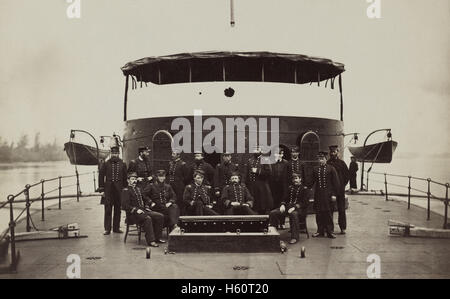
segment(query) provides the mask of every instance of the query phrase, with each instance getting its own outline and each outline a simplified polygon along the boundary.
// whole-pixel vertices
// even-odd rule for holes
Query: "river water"
[[[75,167],[67,161],[62,161],[58,162],[28,163],[0,164],[0,202],[4,202],[9,194],[16,194],[23,190],[26,184],[33,184],[41,181],[41,179],[51,179],[60,176],[67,176],[75,174]],[[450,177],[448,169],[450,159],[440,158],[425,158],[421,157],[395,158],[391,164],[374,164],[371,172],[390,173],[404,175],[411,175],[419,177],[430,178],[443,183],[450,182]],[[88,193],[94,191],[93,173],[96,169],[96,166],[78,166],[78,172],[81,174],[88,173],[80,176],[81,192]],[[369,189],[374,190],[384,190],[384,175],[370,174]],[[62,179],[63,190],[61,194],[76,194],[76,177]],[[0,209],[0,232],[7,228],[9,220],[9,205],[4,208]],[[46,182],[44,186],[44,192],[54,191],[49,193],[48,196],[54,195],[58,195],[58,180],[50,182]],[[407,178],[388,177],[388,182],[390,183],[407,186],[408,182]],[[441,197],[445,196],[445,188],[432,184],[431,192],[435,195]],[[418,189],[426,191],[428,183],[419,181],[413,180],[412,188]],[[38,198],[41,193],[41,184],[30,190],[30,198]],[[397,192],[406,193],[408,189],[401,187],[389,186],[389,192]],[[34,211],[40,211],[41,203],[37,202],[30,207]],[[15,216],[22,210],[25,204],[16,204]],[[58,202],[56,200],[45,201],[45,207]],[[359,165],[360,169],[358,176],[358,188],[360,183],[359,176],[361,169],[361,165]],[[24,199],[23,194],[17,199]],[[366,164],[366,171],[370,165]]]

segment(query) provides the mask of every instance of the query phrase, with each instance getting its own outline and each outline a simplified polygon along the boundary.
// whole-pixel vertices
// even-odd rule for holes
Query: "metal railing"
[[[41,202],[41,221],[45,221],[45,201],[58,199],[58,209],[62,210],[62,198],[76,198],[78,203],[81,197],[91,195],[83,195],[80,186],[80,177],[91,175],[93,176],[94,192],[97,190],[96,181],[96,177],[99,171],[80,173],[76,170],[74,175],[59,176],[49,179],[43,179],[33,184],[27,184],[21,191],[16,194],[11,194],[7,196],[7,202],[0,202],[0,210],[9,204],[10,218],[8,228],[4,231],[0,237],[0,242],[4,241],[7,238],[9,238],[11,261],[9,272],[16,272],[17,268],[18,258],[16,250],[15,229],[18,222],[22,221],[21,217],[25,212],[26,229],[27,233],[31,231],[31,224],[35,230],[38,230],[34,224],[31,216],[30,209],[31,205],[35,202]],[[40,187],[40,195],[34,198],[31,198],[29,190]],[[13,213],[15,209],[14,204],[25,203],[25,207],[18,214]],[[62,190],[76,186],[76,194],[62,194]],[[46,191],[46,183],[58,181],[57,187]],[[65,185],[62,184],[71,178],[73,181]],[[57,195],[48,196],[49,194],[57,192]],[[24,199],[17,199],[23,195]]]
[[[384,185],[384,193],[386,201],[388,201],[388,195],[403,196],[408,198],[407,203],[407,208],[410,209],[411,203],[411,197],[426,198],[427,200],[427,220],[431,219],[431,198],[444,202],[444,218],[443,229],[449,229],[448,220],[448,206],[449,200],[448,193],[450,185],[449,183],[444,183],[438,182],[430,178],[425,178],[395,174],[364,171],[366,174],[366,190],[368,190],[369,180],[369,173],[376,175],[383,176],[384,180],[382,181],[372,179],[371,181],[374,182],[380,183]],[[393,186],[407,189],[407,193],[389,193],[388,186]],[[445,196],[440,197],[436,195],[431,192],[432,188],[432,183],[439,188],[442,188],[441,191],[445,192]],[[405,185],[388,182],[388,177],[393,177],[402,179],[406,179]],[[419,181],[426,184],[426,190],[419,189],[417,188],[413,188],[413,183]],[[412,191],[418,192],[420,194],[411,194]]]

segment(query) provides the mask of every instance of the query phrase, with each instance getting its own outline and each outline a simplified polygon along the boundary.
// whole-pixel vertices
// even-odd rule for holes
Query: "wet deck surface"
[[[42,230],[73,222],[79,223],[82,236],[87,234],[88,238],[23,242],[18,243],[21,259],[16,274],[0,275],[0,278],[66,278],[66,270],[69,264],[65,259],[71,254],[78,254],[81,259],[81,278],[227,278],[231,279],[250,278],[367,278],[366,272],[369,265],[366,258],[371,254],[378,254],[381,259],[381,278],[450,278],[450,239],[405,238],[388,236],[388,219],[410,222],[418,226],[442,229],[443,217],[433,213],[430,221],[426,221],[426,211],[419,207],[414,206],[408,211],[404,202],[394,201],[386,202],[382,196],[367,196],[349,195],[349,208],[347,212],[348,225],[347,236],[338,235],[336,239],[318,238],[306,239],[306,235],[302,234],[300,242],[289,246],[287,253],[243,253],[239,254],[219,253],[186,253],[164,254],[164,246],[151,249],[151,259],[146,259],[144,242],[138,245],[136,236],[129,236],[126,245],[123,241],[124,234],[113,234],[103,237],[103,208],[96,197],[82,198],[78,204],[75,200],[64,203],[62,211],[56,208],[46,211],[46,221],[42,222],[38,214],[32,217],[36,226]],[[310,233],[315,232],[316,227],[314,215],[309,215],[307,220]],[[280,231],[282,239],[287,242],[289,238],[288,230]],[[300,260],[299,255],[302,246],[306,247],[306,258]],[[17,226],[18,231],[24,231],[24,223]],[[333,218],[337,223],[337,212]]]

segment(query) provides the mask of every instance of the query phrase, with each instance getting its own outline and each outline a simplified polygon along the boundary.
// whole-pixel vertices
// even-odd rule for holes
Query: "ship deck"
[[[80,226],[82,236],[87,234],[87,238],[33,241],[16,243],[21,255],[17,273],[13,274],[0,275],[0,278],[66,278],[66,270],[69,265],[66,261],[69,254],[78,254],[81,259],[81,278],[224,278],[233,279],[254,278],[258,279],[327,278],[367,278],[366,272],[369,265],[366,258],[371,254],[378,254],[381,260],[381,278],[450,278],[450,239],[409,238],[389,236],[387,222],[390,219],[412,223],[418,226],[433,228],[442,228],[443,216],[432,213],[430,222],[426,220],[426,211],[421,207],[413,206],[408,211],[404,202],[395,200],[386,202],[383,196],[349,195],[349,208],[347,212],[348,225],[347,236],[338,235],[334,240],[326,238],[308,238],[302,233],[300,242],[294,245],[289,245],[287,253],[186,253],[164,254],[165,245],[151,249],[151,259],[146,259],[145,239],[138,245],[136,236],[129,236],[126,245],[123,241],[124,234],[113,234],[103,237],[103,208],[98,197],[89,197],[65,202],[62,210],[51,208],[46,213],[46,221],[40,221],[38,215],[33,217],[36,225],[42,230],[48,229],[69,223],[77,222]],[[314,215],[309,215],[307,220],[310,233],[316,228]],[[289,234],[287,229],[280,232],[282,240],[289,241]],[[306,258],[299,258],[300,250],[303,245],[306,249]],[[17,226],[17,231],[25,231],[23,222]],[[337,222],[337,212],[333,218]]]

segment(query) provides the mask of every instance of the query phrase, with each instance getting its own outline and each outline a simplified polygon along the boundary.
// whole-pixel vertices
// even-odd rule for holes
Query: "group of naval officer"
[[[317,156],[319,163],[311,172],[307,171],[304,163],[300,160],[298,147],[292,147],[289,161],[284,158],[284,149],[280,147],[275,150],[276,163],[264,163],[263,159],[268,159],[268,154],[262,152],[258,146],[243,166],[233,162],[231,153],[223,153],[221,161],[215,168],[204,160],[203,152],[194,152],[194,162],[189,164],[182,160],[180,152],[174,150],[167,171],[163,170],[152,171],[149,161],[149,148],[139,146],[138,157],[130,162],[128,167],[119,157],[119,147],[111,147],[111,158],[101,165],[99,171],[99,191],[104,193],[105,201],[104,234],[109,235],[111,231],[121,234],[120,225],[121,208],[127,213],[127,221],[140,224],[145,232],[145,237],[149,246],[158,247],[158,243],[166,243],[161,238],[163,228],[175,229],[180,215],[247,215],[268,214],[270,224],[284,230],[285,219],[289,216],[291,235],[290,243],[294,244],[299,240],[300,226],[305,224],[309,200],[313,198],[316,217],[317,231],[313,236],[334,238],[333,212],[332,199],[336,200],[340,233],[345,234],[346,226],[345,203],[345,187],[349,180],[350,176],[346,163],[338,157],[338,146],[330,146],[329,153],[330,157],[327,161],[328,152],[320,152]]]

